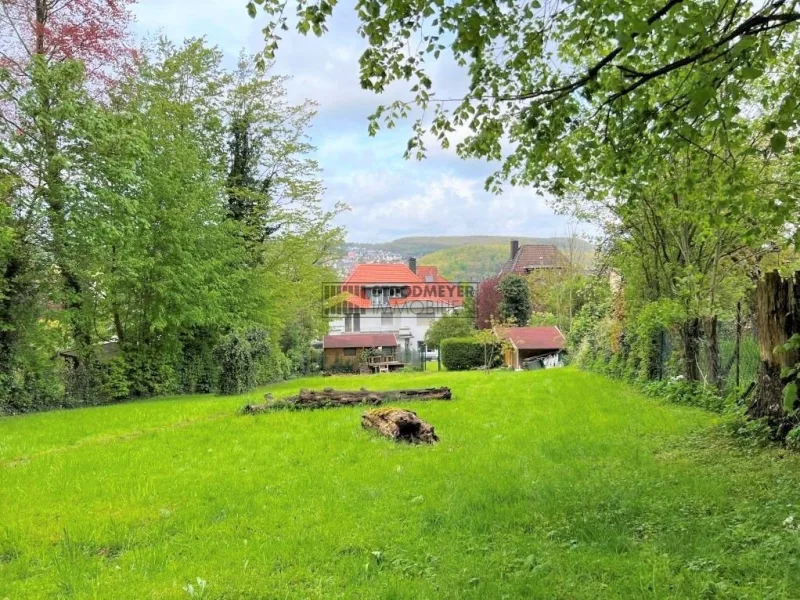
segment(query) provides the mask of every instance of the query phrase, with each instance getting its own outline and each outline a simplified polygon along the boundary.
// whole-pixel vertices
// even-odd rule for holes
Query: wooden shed
[[[525,360],[531,358],[550,356],[563,352],[566,347],[566,339],[558,327],[552,326],[542,327],[517,327],[507,328],[497,331],[497,334],[510,341],[510,347],[504,351],[504,363],[507,368],[521,369]]]
[[[323,347],[326,368],[337,363],[361,364],[364,350],[372,350],[373,357],[366,363],[375,370],[390,370],[394,366],[401,369],[404,364],[397,360],[397,352],[398,342],[395,333],[347,333],[349,334],[328,335],[323,338]]]

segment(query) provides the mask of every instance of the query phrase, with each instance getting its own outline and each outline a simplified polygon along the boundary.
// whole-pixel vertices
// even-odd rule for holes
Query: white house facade
[[[396,335],[400,350],[415,351],[422,349],[426,333],[431,324],[443,316],[457,312],[462,307],[464,297],[472,291],[465,286],[451,283],[440,276],[436,267],[421,266],[417,268],[415,259],[411,259],[408,264],[358,264],[341,286],[345,299],[340,305],[341,310],[335,312],[329,326],[330,334],[391,332]]]

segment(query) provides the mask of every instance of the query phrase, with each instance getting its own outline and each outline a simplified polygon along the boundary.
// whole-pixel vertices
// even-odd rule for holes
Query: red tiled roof
[[[362,297],[352,294],[348,294],[344,301],[344,303],[356,308],[370,308],[372,305],[370,299]]]
[[[408,292],[412,295],[408,298],[392,298],[389,303],[396,306],[415,301],[426,300],[431,300],[439,304],[448,304],[454,306],[459,306],[463,304],[463,292],[440,275],[436,266],[419,266],[415,275],[405,264],[364,263],[356,265],[342,285],[350,294],[345,301],[355,307],[362,308],[368,308],[372,307],[370,299],[364,297],[364,288],[378,284],[396,284],[400,286],[412,286]],[[426,281],[426,277],[432,277],[433,281]]]
[[[390,264],[368,263],[366,264],[357,264],[344,282],[346,284],[377,284],[381,283],[404,284],[419,283],[420,279],[405,264]]]
[[[519,327],[507,328],[500,331],[501,336],[513,342],[512,343],[517,349],[536,350],[560,350],[564,349],[566,345],[566,341],[562,333],[557,327],[551,326],[544,327]]]
[[[398,343],[394,333],[353,333],[352,334],[330,335],[326,335],[323,340],[323,348],[364,348],[387,347],[397,347]]]
[[[416,273],[421,282],[434,282],[439,283],[448,281],[440,275],[436,266],[418,266]]]
[[[554,245],[542,244],[529,244],[520,246],[515,257],[505,263],[500,274],[503,275],[512,273],[520,275],[526,275],[530,270],[534,270],[538,268],[554,268],[566,266],[566,258]]]

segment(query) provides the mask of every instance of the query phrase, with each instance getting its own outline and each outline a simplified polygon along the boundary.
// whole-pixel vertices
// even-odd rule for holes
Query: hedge
[[[446,339],[441,342],[440,351],[442,364],[449,370],[466,370],[484,367],[484,348],[482,344],[474,338],[467,337],[465,338],[452,338]],[[496,366],[501,363],[502,359],[499,347],[494,348],[494,358],[492,366]]]

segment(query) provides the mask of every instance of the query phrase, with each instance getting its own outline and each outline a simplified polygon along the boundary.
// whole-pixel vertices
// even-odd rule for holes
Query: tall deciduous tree
[[[42,279],[36,272],[36,261],[44,251],[53,257],[61,283],[61,292],[55,301],[67,308],[63,315],[75,339],[83,346],[90,344],[92,323],[87,320],[83,301],[86,295],[79,264],[83,259],[76,229],[77,213],[100,198],[96,185],[110,163],[89,156],[103,146],[117,148],[117,144],[105,143],[114,129],[103,130],[102,114],[90,105],[85,80],[87,72],[94,76],[93,92],[102,91],[102,85],[130,55],[126,50],[129,0],[3,0],[0,5],[0,141],[4,149],[0,173],[11,178],[15,190],[11,201],[15,248],[6,262],[3,287],[18,291]],[[27,294],[12,293],[6,297],[2,328],[20,333],[19,310],[29,314],[42,306],[31,302]],[[45,248],[37,247],[36,237]]]
[[[0,67],[9,70],[14,76],[25,77],[30,59],[36,55],[42,56],[47,64],[76,60],[83,63],[88,74],[102,79],[113,74],[113,69],[127,63],[134,55],[129,44],[129,26],[133,17],[129,9],[137,0],[1,0],[0,5]]]

